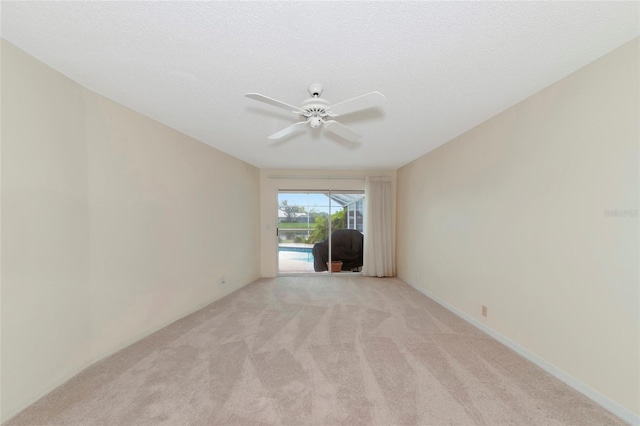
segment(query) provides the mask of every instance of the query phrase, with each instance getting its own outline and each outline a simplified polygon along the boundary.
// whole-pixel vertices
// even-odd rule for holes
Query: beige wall
[[[399,277],[491,329],[600,394],[623,410],[640,414],[639,371],[639,221],[637,215],[639,204],[639,43],[636,39],[428,154],[398,170],[398,233],[397,256]],[[616,210],[636,217],[609,217],[606,212]],[[488,306],[488,318],[481,317],[481,305]]]
[[[390,170],[305,170],[283,169],[260,169],[260,191],[261,195],[260,214],[261,237],[260,242],[261,276],[266,277],[273,277],[277,275],[277,238],[276,234],[278,209],[277,196],[279,190],[365,190],[365,176],[386,176],[390,178],[395,188],[396,171]]]
[[[259,277],[259,170],[87,90],[2,41],[2,307],[2,420],[6,419],[89,364]],[[224,274],[227,284],[218,283]]]
[[[91,350],[90,292],[89,283],[89,234],[87,164],[87,149],[84,138],[84,117],[82,88],[35,62],[4,41],[1,46],[2,122],[1,136],[2,146],[1,187],[2,209],[1,291],[2,327],[1,331],[2,351],[1,379],[2,383],[2,420],[21,408],[34,397],[51,388],[86,364]]]

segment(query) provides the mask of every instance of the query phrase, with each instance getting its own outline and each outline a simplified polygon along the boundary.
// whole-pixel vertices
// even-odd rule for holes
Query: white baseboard
[[[471,316],[459,310],[445,302],[429,292],[407,281],[403,281],[459,317],[476,327],[555,377],[598,404],[630,425],[636,426],[640,426],[640,416],[623,406],[605,396],[559,368],[543,359],[482,323]]]

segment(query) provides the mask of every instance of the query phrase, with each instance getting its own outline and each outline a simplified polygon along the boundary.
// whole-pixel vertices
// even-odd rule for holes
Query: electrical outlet
[[[482,305],[482,316],[487,317],[487,307],[484,305]]]
[[[226,284],[226,279],[223,275],[220,279],[220,285],[223,286]]]

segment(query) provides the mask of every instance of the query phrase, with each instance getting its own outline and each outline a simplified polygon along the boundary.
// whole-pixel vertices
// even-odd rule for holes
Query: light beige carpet
[[[94,365],[10,420],[7,425],[440,425],[595,425],[624,424],[605,410],[449,312],[399,280],[338,276],[262,279]]]

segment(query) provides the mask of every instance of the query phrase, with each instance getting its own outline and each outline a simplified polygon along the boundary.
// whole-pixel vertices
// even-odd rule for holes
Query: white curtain
[[[365,211],[364,218],[365,224],[363,275],[380,277],[395,276],[395,227],[393,215],[393,207],[394,203],[393,190],[391,181],[380,178],[373,178],[367,177],[365,183]]]

